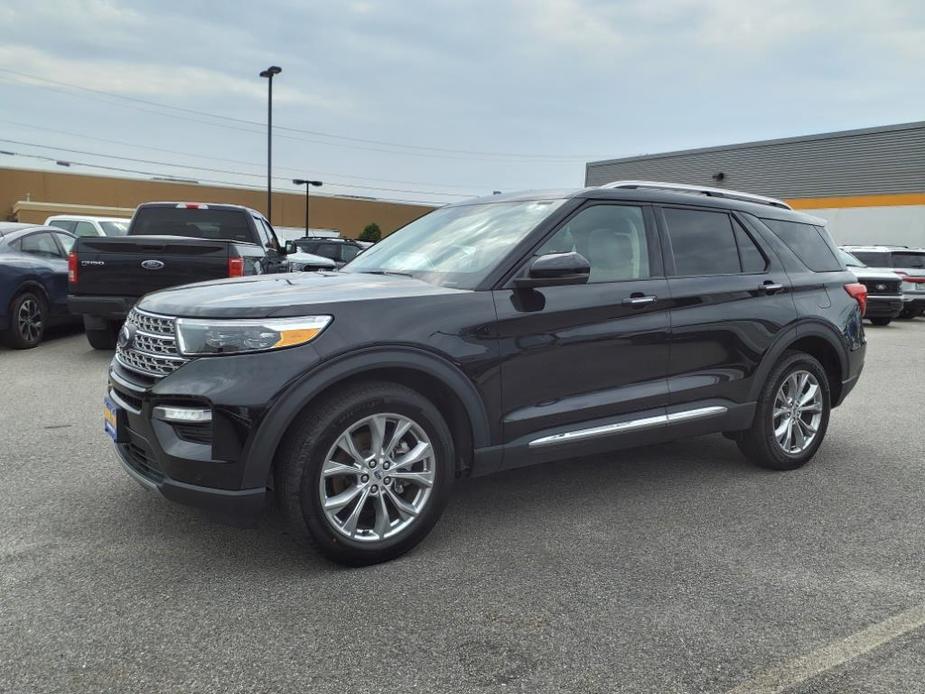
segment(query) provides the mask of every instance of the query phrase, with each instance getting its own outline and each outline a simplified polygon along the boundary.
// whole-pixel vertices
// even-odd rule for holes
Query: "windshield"
[[[412,222],[360,254],[341,271],[347,272],[406,274],[442,286],[469,289],[475,288],[517,243],[565,201],[551,200],[487,203],[440,208]]]
[[[860,267],[862,268],[867,266],[852,254],[842,250],[839,250],[839,257],[847,267]]]
[[[893,251],[893,266],[899,268],[906,268],[925,269],[925,252],[913,252]]]
[[[129,223],[127,222],[101,221],[99,223],[103,230],[106,236],[123,236],[127,234]]]

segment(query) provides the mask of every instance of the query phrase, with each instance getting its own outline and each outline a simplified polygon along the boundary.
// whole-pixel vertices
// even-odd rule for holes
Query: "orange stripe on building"
[[[925,205],[925,193],[904,193],[902,194],[886,194],[855,196],[787,199],[786,202],[796,209],[811,209],[834,208],[889,206]]]

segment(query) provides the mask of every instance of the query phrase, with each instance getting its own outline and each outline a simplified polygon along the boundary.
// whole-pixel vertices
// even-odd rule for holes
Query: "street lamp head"
[[[318,187],[323,185],[322,181],[315,180],[297,179],[293,179],[292,182],[295,185],[299,185],[314,186]]]
[[[277,66],[272,66],[260,72],[259,76],[266,78],[271,78],[275,75],[281,73],[281,67]]]

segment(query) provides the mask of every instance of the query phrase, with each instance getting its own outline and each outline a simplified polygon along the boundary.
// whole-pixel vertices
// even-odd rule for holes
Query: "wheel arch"
[[[243,487],[261,486],[270,479],[277,454],[284,439],[300,415],[326,394],[344,385],[362,380],[377,380],[390,381],[413,388],[427,397],[439,408],[452,432],[457,450],[457,470],[464,473],[471,464],[474,449],[490,446],[491,437],[489,421],[481,397],[473,384],[458,367],[441,357],[413,348],[389,348],[364,350],[321,363],[288,389],[267,412],[245,455]]]
[[[848,348],[833,327],[823,323],[814,321],[797,324],[780,337],[768,351],[761,363],[750,394],[751,400],[756,401],[767,378],[774,366],[786,351],[800,351],[811,355],[821,363],[828,376],[833,406],[839,403],[841,399],[843,384],[848,375]]]
[[[37,290],[46,305],[46,308],[50,307],[50,297],[47,289],[42,282],[35,278],[28,278],[21,281],[10,294],[7,304],[8,310],[14,301],[23,293],[30,290]]]

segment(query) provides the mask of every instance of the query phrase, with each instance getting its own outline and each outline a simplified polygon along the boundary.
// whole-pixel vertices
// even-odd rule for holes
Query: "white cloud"
[[[6,44],[0,46],[0,67],[57,82],[75,84],[91,89],[138,97],[208,97],[213,96],[266,100],[266,82],[255,77],[244,79],[210,69],[155,63],[140,63],[111,60],[83,60],[61,57],[40,49],[22,45]],[[346,107],[343,102],[301,92],[275,81],[274,86],[274,102],[281,105],[302,105],[337,110]],[[36,83],[27,77],[6,74],[3,78],[26,83]]]

